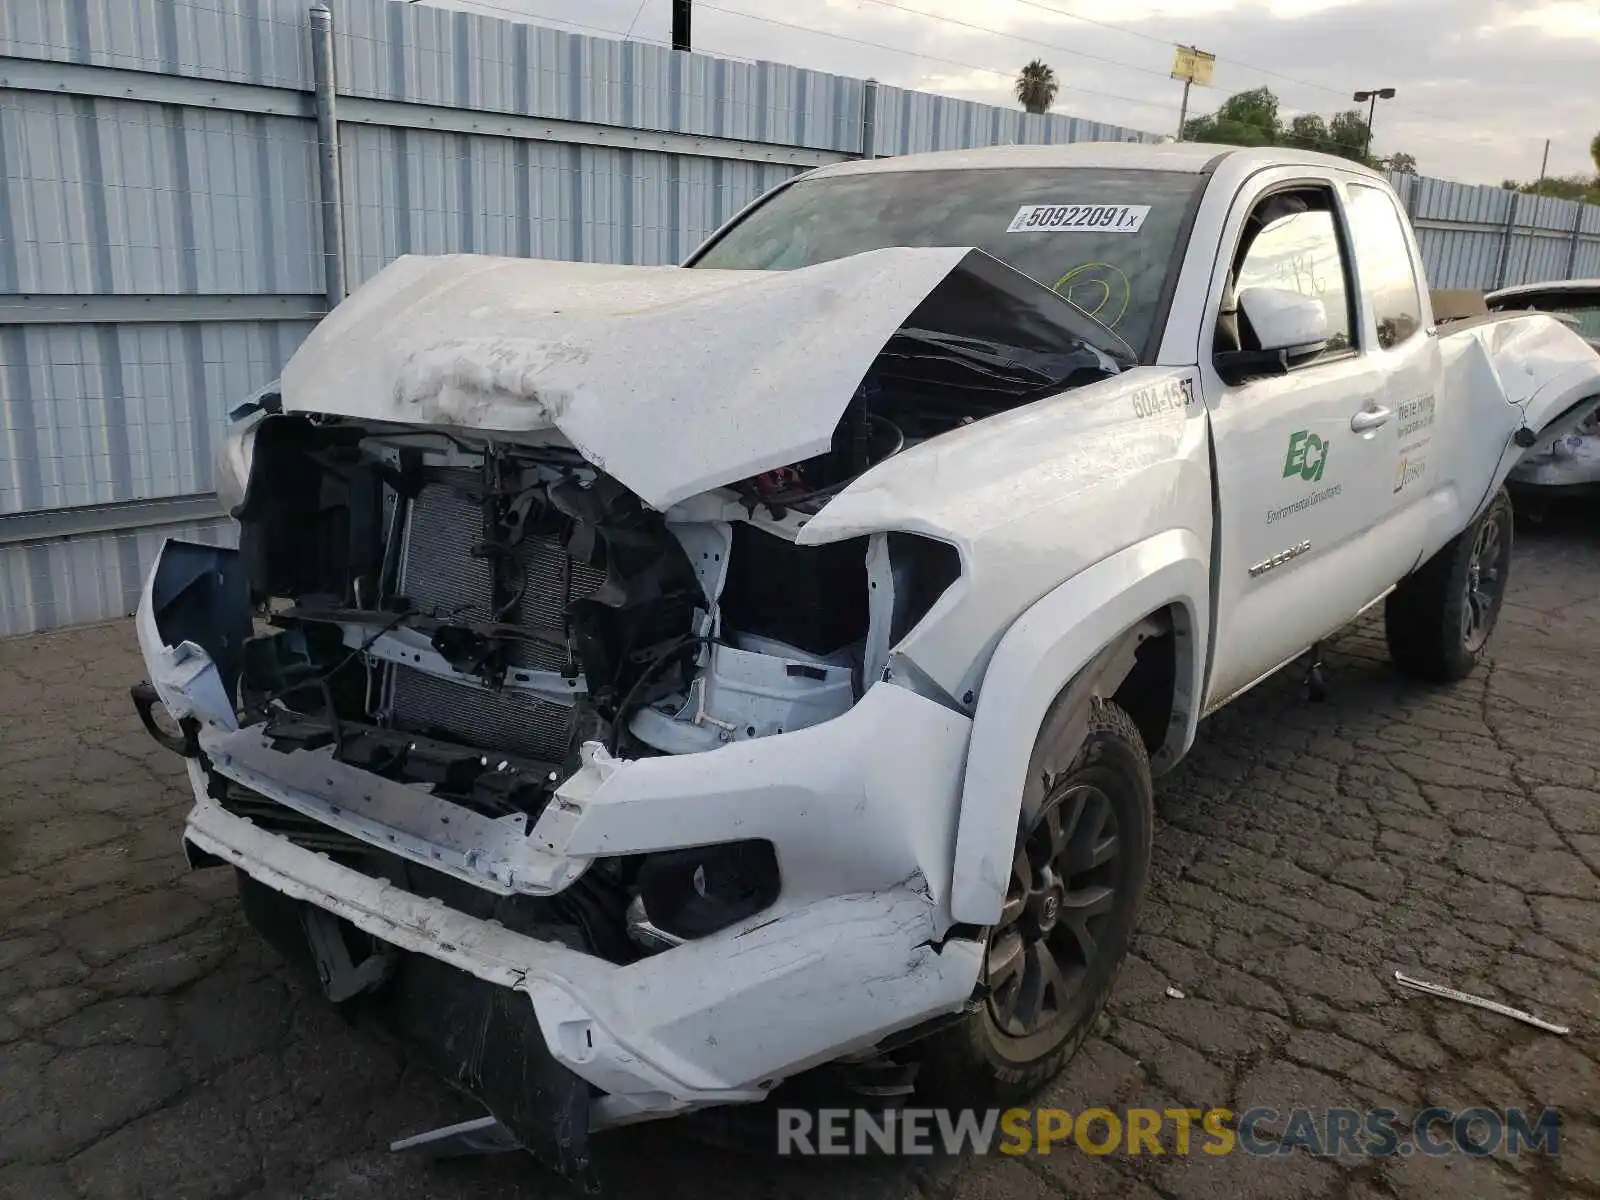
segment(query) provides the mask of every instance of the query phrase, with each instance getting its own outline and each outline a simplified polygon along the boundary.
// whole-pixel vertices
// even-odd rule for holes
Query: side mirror
[[[1256,377],[1286,374],[1292,366],[1324,352],[1332,338],[1326,311],[1321,301],[1292,290],[1267,287],[1250,287],[1239,292],[1238,302],[1241,314],[1261,348],[1217,353],[1215,360],[1216,369],[1226,382],[1237,384]]]

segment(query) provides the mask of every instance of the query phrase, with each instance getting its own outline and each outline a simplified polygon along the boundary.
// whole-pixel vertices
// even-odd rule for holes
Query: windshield
[[[1191,173],[1071,168],[1008,168],[922,171],[892,171],[806,179],[784,189],[732,227],[691,265],[707,268],[789,270],[884,247],[975,246],[1055,291],[1137,349],[1147,361],[1153,357],[1156,318],[1181,253],[1177,244],[1188,207],[1206,177]]]

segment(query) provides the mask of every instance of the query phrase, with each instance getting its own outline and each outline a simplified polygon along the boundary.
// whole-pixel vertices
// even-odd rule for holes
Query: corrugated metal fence
[[[0,635],[129,613],[156,547],[169,534],[219,541],[230,536],[213,499],[212,457],[230,404],[271,380],[325,309],[322,210],[308,0],[5,0],[0,5]],[[801,169],[846,158],[993,144],[1151,139],[1148,134],[1059,115],[1039,116],[784,66],[690,55],[392,0],[331,0],[335,33],[345,274],[352,288],[401,253],[475,252],[651,264],[677,261],[742,205]],[[1474,287],[1600,269],[1600,211],[1552,201],[1414,178],[1401,181],[1436,286]]]
[[[1412,175],[1389,177],[1412,215],[1430,284],[1436,288],[1487,290],[1523,282],[1600,276],[1600,206]]]

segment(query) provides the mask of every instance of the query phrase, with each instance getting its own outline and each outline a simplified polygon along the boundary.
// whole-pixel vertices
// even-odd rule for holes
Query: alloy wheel
[[[1482,522],[1475,536],[1466,574],[1464,603],[1462,610],[1462,639],[1468,651],[1475,652],[1483,646],[1493,628],[1504,586],[1504,541],[1500,514],[1492,510]]]
[[[1033,1037],[1051,1028],[1067,1014],[1100,951],[1100,933],[1115,908],[1122,843],[1112,802],[1099,787],[1078,783],[1047,799],[1035,823],[1017,850],[1001,917],[991,931],[986,962],[989,1010],[998,1030],[1013,1038]]]

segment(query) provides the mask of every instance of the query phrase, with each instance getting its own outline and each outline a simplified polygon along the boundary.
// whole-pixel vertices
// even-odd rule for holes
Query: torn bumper
[[[594,1129],[708,1105],[759,1101],[776,1081],[965,1004],[978,980],[979,945],[954,939],[935,949],[936,928],[927,896],[911,889],[818,899],[747,929],[732,929],[623,967],[480,920],[335,863],[236,817],[206,798],[203,767],[190,761],[197,802],[188,818],[185,839],[193,846],[232,864],[272,890],[335,914],[372,936],[527,996],[553,1058],[602,1093],[590,1110]]]
[[[530,830],[522,816],[493,821],[415,788],[394,785],[332,759],[330,750],[279,752],[235,720],[216,665],[198,643],[180,636],[147,587],[136,626],[152,684],[169,711],[196,721],[201,756],[187,760],[195,801],[184,835],[189,846],[233,865],[270,890],[334,914],[373,937],[526,997],[552,1059],[595,1090],[587,1118],[592,1129],[709,1105],[760,1101],[777,1081],[964,1006],[980,976],[981,944],[947,935],[950,874],[969,719],[905,689],[879,683],[850,712],[823,725],[701,753],[622,762],[593,745]],[[475,917],[296,844],[228,811],[208,794],[207,768],[345,834],[498,894],[553,895],[573,883],[595,859],[750,839],[771,841],[783,879],[778,901],[752,918],[632,963],[620,964]],[[169,544],[151,579],[170,579]],[[216,576],[227,575],[226,551],[217,551]]]

